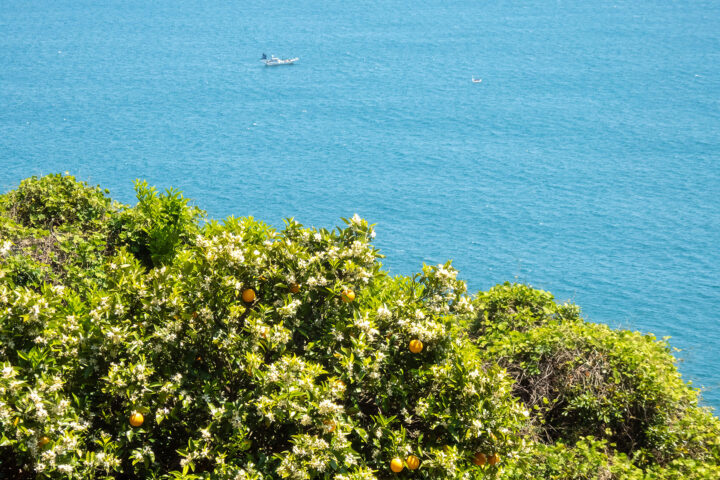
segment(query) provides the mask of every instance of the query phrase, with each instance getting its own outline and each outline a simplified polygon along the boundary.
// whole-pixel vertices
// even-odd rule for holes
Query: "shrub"
[[[469,461],[477,449],[508,454],[519,445],[517,435],[525,421],[524,409],[512,398],[510,379],[497,367],[484,365],[471,346],[456,336],[455,316],[467,314],[471,305],[450,264],[426,268],[414,278],[389,278],[381,271],[377,252],[369,243],[373,229],[358,217],[347,221],[347,228],[332,231],[307,229],[290,220],[280,233],[253,219],[228,219],[225,223],[210,222],[193,242],[180,246],[173,261],[150,270],[122,245],[101,267],[105,284],[97,290],[76,289],[73,282],[35,291],[5,284],[0,293],[4,321],[0,330],[2,372],[2,449],[5,473],[22,477],[17,465],[29,465],[26,475],[87,478],[95,476],[218,478],[270,476],[292,478],[387,478],[391,458],[413,454],[422,459],[418,478],[456,478],[479,469]],[[136,410],[145,416],[141,427],[132,427],[128,419]],[[424,342],[421,353],[409,352],[411,339]],[[243,293],[252,288],[255,298],[245,302]]]
[[[191,243],[199,231],[198,220],[205,215],[200,209],[189,205],[189,200],[184,198],[179,191],[171,189],[159,194],[155,188],[149,186],[143,181],[136,181],[135,186],[138,202],[134,208],[127,208],[114,219],[111,229],[111,244],[126,246],[147,268],[164,265],[172,261],[179,247]]]
[[[588,436],[609,441],[613,448],[629,455],[637,465],[666,464],[680,455],[715,462],[720,460],[718,421],[706,410],[697,406],[697,392],[681,379],[668,344],[651,336],[586,322],[577,316],[579,310],[570,305],[556,305],[549,294],[526,286],[505,284],[477,297],[478,318],[475,322],[475,341],[483,346],[486,357],[506,368],[514,380],[514,391],[531,412],[540,440],[550,443],[561,441],[573,444]]]
[[[578,319],[581,311],[576,305],[568,303],[559,305],[555,303],[553,295],[547,291],[538,290],[526,285],[506,283],[500,285],[496,285],[486,292],[479,292],[475,300],[475,304],[478,312],[470,327],[471,334],[482,344],[485,338],[492,340],[497,336],[501,337],[510,331],[525,331],[534,327],[555,320]]]
[[[7,212],[25,226],[38,228],[49,229],[62,225],[72,225],[78,228],[87,228],[91,225],[101,221],[111,207],[112,201],[105,195],[109,192],[98,187],[91,187],[84,182],[78,182],[72,175],[52,174],[39,178],[34,176],[22,181],[19,187],[14,191],[5,196],[4,207]]]
[[[372,226],[356,216],[335,230],[307,228],[289,219],[281,231],[247,217],[199,224],[203,214],[173,189],[162,194],[138,182],[138,205],[108,210],[90,230],[69,224],[46,235],[0,222],[14,237],[0,240],[0,478],[328,479],[623,478],[667,478],[690,472],[717,473],[717,419],[696,406],[696,394],[682,383],[664,346],[640,335],[619,333],[582,323],[576,307],[556,305],[549,294],[508,283],[471,299],[450,263],[425,267],[415,275],[391,277],[381,269]],[[526,382],[543,369],[544,359],[567,350],[575,354],[549,360],[561,374],[578,372],[589,352],[602,352],[605,363],[620,375],[622,396],[600,395],[614,385],[612,374],[593,377],[606,386],[586,390],[596,397],[581,400],[583,375],[565,387],[550,382],[548,403],[532,401],[543,384]],[[600,427],[622,434],[627,405],[648,409],[642,449],[626,449]],[[562,422],[545,427],[553,418],[548,405],[559,405],[583,432],[575,434]],[[52,242],[42,259],[32,245],[37,241]],[[37,268],[42,273],[26,282],[17,274]],[[563,434],[541,437],[542,429]]]
[[[588,480],[592,479],[603,480],[617,479],[632,480],[640,480],[644,478],[644,473],[630,462],[627,456],[615,452],[606,441],[597,440],[593,436],[579,438],[577,442],[569,445],[562,443],[551,444],[533,443],[529,444],[526,449],[519,453],[518,460],[505,471],[504,479],[509,480],[552,479],[579,480]]]

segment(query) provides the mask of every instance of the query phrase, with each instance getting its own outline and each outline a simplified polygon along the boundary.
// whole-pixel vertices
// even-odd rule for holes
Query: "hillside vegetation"
[[[307,228],[290,219],[280,231],[250,217],[211,221],[176,190],[160,192],[142,182],[136,183],[137,205],[129,206],[112,201],[105,191],[61,174],[30,178],[0,197],[0,479],[396,479],[720,479],[720,421],[698,403],[698,392],[680,378],[669,345],[650,336],[587,322],[574,304],[557,303],[549,293],[509,282],[471,296],[450,263],[425,267],[415,276],[390,276],[382,268],[372,226],[356,216],[335,230]]]

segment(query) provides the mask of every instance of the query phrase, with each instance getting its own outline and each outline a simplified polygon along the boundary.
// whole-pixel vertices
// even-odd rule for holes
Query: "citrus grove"
[[[175,189],[162,192],[137,181],[137,205],[129,206],[112,201],[105,191],[63,174],[30,178],[0,197],[0,479],[379,479],[645,479],[720,478],[720,422],[709,410],[698,405],[698,392],[680,378],[667,343],[649,336],[586,322],[575,305],[556,303],[549,293],[509,282],[471,296],[450,263],[427,267],[414,276],[391,276],[382,269],[372,226],[355,215],[336,230],[307,228],[290,219],[280,231],[249,217],[210,221]]]

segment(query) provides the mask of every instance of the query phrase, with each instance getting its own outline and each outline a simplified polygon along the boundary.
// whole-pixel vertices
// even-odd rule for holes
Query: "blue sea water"
[[[705,389],[705,404],[720,407],[720,116],[720,3],[714,0],[522,1],[421,0],[415,1],[264,1],[6,0],[0,4],[0,191],[7,191],[27,176],[66,171],[110,189],[113,196],[127,203],[133,202],[132,179],[143,178],[161,187],[178,187],[216,218],[247,214],[279,226],[290,215],[305,224],[330,227],[356,212],[377,225],[377,243],[391,272],[409,274],[428,264],[452,259],[472,291],[505,281],[523,281],[580,304],[589,320],[672,337],[672,345],[681,349],[683,375]],[[301,57],[293,67],[265,68],[258,60],[262,53]]]

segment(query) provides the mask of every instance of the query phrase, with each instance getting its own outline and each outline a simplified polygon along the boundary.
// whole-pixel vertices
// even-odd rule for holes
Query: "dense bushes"
[[[309,229],[289,219],[281,232],[248,217],[198,224],[204,215],[173,189],[162,194],[140,182],[136,207],[114,204],[101,192],[64,175],[28,180],[0,201],[0,371],[0,478],[327,478],[346,479],[427,478],[713,478],[718,472],[718,419],[696,406],[697,393],[681,381],[665,344],[648,337],[584,322],[574,305],[557,305],[550,294],[519,285],[502,285],[471,298],[449,264],[426,267],[414,277],[391,277],[381,270],[372,227],[356,216],[334,231]],[[42,197],[55,206],[63,198],[78,213],[59,222],[26,221],[44,208]],[[45,192],[33,209],[21,210],[17,204],[21,190]],[[84,210],[86,196],[106,206],[98,216]]]
[[[105,196],[107,190],[102,190],[98,187],[91,187],[83,182],[78,182],[70,175],[52,174],[41,178],[33,177],[22,181],[17,189],[7,194],[3,202],[9,210],[11,215],[20,223],[28,227],[51,228],[68,224],[83,228],[87,228],[94,224],[101,223],[105,215],[111,207],[111,200]]]
[[[578,307],[568,304],[556,304],[550,294],[524,285],[504,284],[478,294],[475,303],[478,313],[469,330],[487,360],[503,366],[514,379],[513,391],[530,410],[535,433],[541,441],[552,444],[559,442],[581,442],[590,437],[605,441],[613,451],[626,454],[635,465],[646,469],[666,465],[685,456],[717,464],[720,459],[720,423],[708,410],[697,406],[697,393],[682,381],[667,343],[651,336],[586,322],[580,318]]]
[[[135,183],[138,201],[136,208],[124,209],[113,223],[111,230],[115,236],[112,243],[125,246],[148,268],[162,266],[173,259],[178,248],[191,242],[199,232],[198,220],[205,215],[199,208],[190,206],[188,200],[184,198],[180,192],[172,189],[159,194],[155,188],[148,186],[145,181]]]

